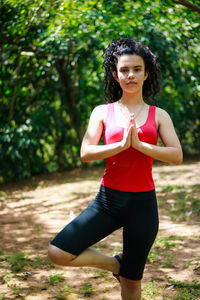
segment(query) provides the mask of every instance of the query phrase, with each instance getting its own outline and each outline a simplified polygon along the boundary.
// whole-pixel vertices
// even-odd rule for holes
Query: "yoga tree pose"
[[[152,175],[152,165],[154,159],[173,164],[182,164],[182,149],[171,119],[167,112],[160,108],[147,104],[148,98],[154,99],[159,90],[159,82],[158,78],[159,68],[155,55],[144,45],[129,38],[121,38],[113,41],[106,50],[104,62],[105,72],[105,91],[110,103],[97,106],[92,112],[87,130],[83,139],[81,147],[81,160],[85,162],[106,159],[106,165],[104,174],[101,180],[99,191],[94,201],[77,217],[71,222],[54,238],[49,247],[49,258],[56,264],[64,266],[89,266],[111,271],[118,280],[121,287],[121,295],[123,300],[141,300],[141,282],[147,257],[156,237],[158,229],[158,214],[155,187]],[[110,256],[94,251],[91,246],[121,227],[123,228],[123,251],[114,256]],[[98,145],[102,133],[104,138],[104,145]],[[158,147],[157,140],[159,134],[163,145]]]

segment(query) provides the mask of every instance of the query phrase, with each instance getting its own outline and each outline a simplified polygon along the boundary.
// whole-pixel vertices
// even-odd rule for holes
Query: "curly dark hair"
[[[118,82],[114,78],[112,73],[117,70],[116,66],[118,59],[118,57],[124,54],[135,54],[140,56],[144,59],[145,69],[149,74],[143,85],[143,96],[146,101],[150,98],[156,103],[155,96],[160,90],[159,79],[159,73],[160,69],[155,55],[150,51],[148,47],[139,42],[134,41],[129,37],[125,38],[120,38],[115,40],[110,44],[106,50],[103,65],[105,69],[105,94],[106,98],[109,102],[113,102],[117,101],[121,98],[122,94],[122,90]]]

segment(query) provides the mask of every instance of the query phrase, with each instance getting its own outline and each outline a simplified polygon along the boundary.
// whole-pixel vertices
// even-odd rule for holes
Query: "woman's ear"
[[[148,78],[149,72],[145,72],[144,79],[145,80]]]
[[[114,78],[117,82],[119,82],[118,78],[117,73],[115,70],[112,74]]]

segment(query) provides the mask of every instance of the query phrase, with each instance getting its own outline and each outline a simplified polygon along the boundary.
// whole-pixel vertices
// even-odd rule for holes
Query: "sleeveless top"
[[[152,176],[152,170],[153,158],[150,157],[136,150],[132,147],[131,147],[117,154],[106,159],[106,167],[103,176],[101,180],[101,185],[114,189],[122,191],[133,192],[142,192],[152,190],[155,188],[154,182]],[[114,111],[114,103],[108,104],[107,114],[104,126],[104,144],[109,144],[121,141],[123,137],[124,128],[117,125],[115,118]],[[141,141],[146,142],[150,144],[157,145],[157,132],[155,116],[156,106],[149,106],[149,110],[147,119],[145,123],[141,126],[137,128],[138,136]]]

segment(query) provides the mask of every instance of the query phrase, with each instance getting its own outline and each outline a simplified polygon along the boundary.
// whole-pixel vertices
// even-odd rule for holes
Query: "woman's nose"
[[[134,76],[134,72],[133,71],[129,71],[128,77],[131,78],[135,77]]]

